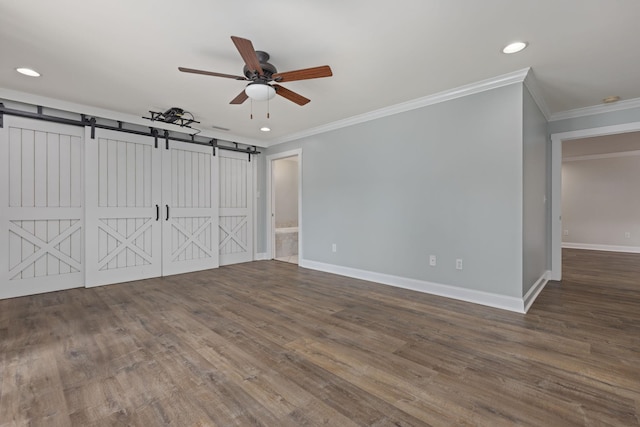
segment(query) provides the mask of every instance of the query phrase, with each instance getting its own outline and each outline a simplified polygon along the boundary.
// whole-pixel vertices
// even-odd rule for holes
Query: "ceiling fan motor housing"
[[[259,61],[260,65],[264,72],[263,76],[267,78],[267,81],[270,81],[273,74],[277,73],[277,70],[275,66],[267,62],[271,56],[269,54],[263,51],[256,51],[256,54]],[[250,70],[246,64],[243,68],[243,73],[248,79],[253,80],[259,77],[253,70]]]

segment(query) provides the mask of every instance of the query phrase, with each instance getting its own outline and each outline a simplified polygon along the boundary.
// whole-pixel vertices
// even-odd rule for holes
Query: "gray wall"
[[[640,199],[638,190],[640,182],[640,155],[619,157],[571,161],[564,162],[562,168],[562,222],[563,230],[567,230],[570,235],[563,235],[563,242],[602,245],[640,247]],[[625,235],[626,231],[630,233],[629,239]]]
[[[523,284],[522,294],[524,295],[548,269],[548,258],[550,231],[547,226],[551,199],[547,183],[548,163],[547,122],[526,87],[523,87],[523,174],[524,178],[523,195]]]
[[[285,227],[298,227],[298,166],[297,157],[292,159],[280,159],[273,162],[273,173],[275,208],[274,206],[276,228]]]
[[[304,257],[309,260],[517,297],[522,297],[523,198],[523,130],[522,83],[508,86],[282,144],[266,149],[266,155],[303,147],[302,202]],[[438,256],[438,264],[435,268],[428,265],[429,254]],[[455,270],[455,258],[464,259],[464,271]],[[330,251],[333,243],[337,243],[337,253]]]

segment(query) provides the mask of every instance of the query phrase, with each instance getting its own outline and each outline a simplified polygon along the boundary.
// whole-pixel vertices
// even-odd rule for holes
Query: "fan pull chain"
[[[267,99],[267,119],[271,118],[270,117],[270,101],[268,97]]]
[[[253,117],[253,99],[251,99],[251,105],[250,110],[251,108],[250,114],[250,118],[252,121]]]

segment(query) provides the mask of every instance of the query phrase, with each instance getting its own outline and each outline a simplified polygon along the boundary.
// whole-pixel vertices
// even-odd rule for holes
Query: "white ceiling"
[[[140,116],[174,106],[191,111],[206,134],[224,139],[254,140],[262,145],[311,128],[528,67],[534,70],[542,95],[552,113],[599,104],[604,97],[617,94],[624,100],[640,98],[640,56],[636,51],[640,33],[640,2],[636,0],[456,0],[400,0],[387,2],[323,0],[219,1],[115,0],[101,2],[93,0],[0,0],[0,88],[9,89]],[[257,50],[267,51],[279,72],[328,64],[333,68],[334,77],[286,83],[282,85],[312,100],[303,108],[279,96],[269,103],[271,119],[266,119],[266,103],[253,103],[254,120],[250,119],[251,102],[233,106],[228,103],[244,88],[245,82],[178,72],[179,65],[241,76],[243,63],[229,36],[234,35],[250,39]],[[525,40],[531,45],[516,55],[502,55],[501,48],[513,40]],[[15,73],[17,66],[33,67],[43,74],[38,80]],[[211,130],[213,125],[231,129],[228,133]],[[269,134],[258,131],[266,123],[273,129]]]

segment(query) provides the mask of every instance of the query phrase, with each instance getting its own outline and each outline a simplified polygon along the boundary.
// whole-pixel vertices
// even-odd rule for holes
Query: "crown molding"
[[[2,88],[0,88],[0,100],[5,100],[62,111],[90,116],[132,124],[178,132],[189,134],[189,130],[196,130],[181,127],[177,125],[154,121],[152,122],[139,116],[114,111],[97,107],[80,104],[23,92]],[[198,133],[199,136],[214,138],[224,141],[234,142],[261,147],[267,147],[265,141],[261,141],[229,134],[227,133],[223,134],[205,129]]]
[[[333,122],[327,124],[312,128],[269,141],[268,146],[270,147],[279,144],[346,127],[396,114],[463,97],[498,88],[517,83],[523,83],[530,71],[530,67],[520,70],[459,87],[394,105]]]
[[[594,160],[614,158],[640,156],[640,150],[633,150],[631,151],[627,151],[608,153],[596,154],[567,157],[563,158],[561,162],[570,162],[586,160]]]
[[[528,90],[544,117],[548,122],[551,115],[550,110],[544,98],[540,89],[538,81],[532,68],[530,68],[524,80],[524,85]]]
[[[640,98],[635,98],[633,99],[620,101],[610,104],[595,105],[587,107],[564,111],[552,114],[549,119],[549,121],[556,121],[600,114],[637,108],[640,108]]]

